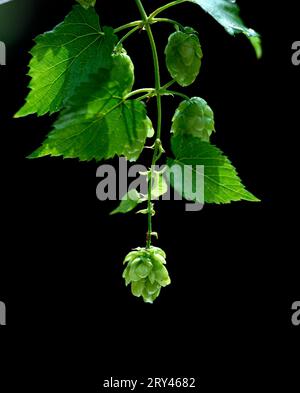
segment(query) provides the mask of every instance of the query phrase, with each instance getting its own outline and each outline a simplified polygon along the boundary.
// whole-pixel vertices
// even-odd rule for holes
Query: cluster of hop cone
[[[164,251],[157,247],[152,246],[148,248],[136,248],[127,255],[124,261],[127,265],[123,273],[123,277],[125,280],[126,286],[131,284],[131,289],[133,296],[142,297],[145,303],[152,303],[159,296],[161,288],[170,284],[171,282],[168,272],[165,266],[166,262],[166,255]]]

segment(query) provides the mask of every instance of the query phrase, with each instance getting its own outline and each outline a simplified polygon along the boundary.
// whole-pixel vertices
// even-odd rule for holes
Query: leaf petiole
[[[163,86],[162,87],[163,90],[165,90],[169,88],[171,86],[176,83],[175,79],[173,79],[167,83]]]
[[[186,95],[182,93],[179,92],[166,89],[166,90],[161,89],[161,94],[164,95],[174,95],[184,98],[185,100],[189,100],[190,98]]]
[[[184,26],[180,23],[175,20],[167,18],[153,18],[149,17],[149,23],[152,24],[160,22],[173,24],[176,27],[181,27],[179,28],[184,29]]]
[[[124,100],[128,99],[135,95],[144,93],[148,93],[144,96],[146,97],[148,97],[154,94],[156,90],[153,88],[140,88],[142,89],[138,89],[131,92],[125,96]],[[142,97],[138,98],[141,99],[141,98]]]
[[[136,27],[143,28],[144,23],[143,22],[142,20],[137,20],[139,21],[135,21],[125,24],[114,29],[114,33],[117,33],[124,30],[129,28]]]
[[[190,0],[175,0],[161,7],[160,7],[150,14],[149,19],[152,19],[156,17],[157,15],[171,7],[176,6],[182,3],[189,1]]]
[[[124,41],[137,31],[140,30],[140,26],[137,26],[133,28],[122,37],[116,45],[116,48],[121,45]]]
[[[155,89],[151,88],[139,89],[132,92],[127,95],[124,99],[125,100],[135,95],[142,93],[147,93],[136,99],[140,101],[144,99],[151,98],[158,95],[162,96],[173,95],[181,97],[186,100],[187,100],[191,99],[186,95],[177,91],[169,90],[163,87],[158,91]]]
[[[145,29],[145,22],[141,20],[137,21],[134,21],[123,25],[119,27],[114,29],[114,33],[116,33],[120,32],[129,28],[132,28],[121,40],[116,46],[120,45],[126,39],[132,34],[138,30],[143,29]],[[154,24],[159,22],[163,22],[172,24],[176,26],[178,26],[182,29],[184,28],[182,24],[174,20],[167,18],[155,18],[149,17],[148,19],[148,23],[150,24]]]

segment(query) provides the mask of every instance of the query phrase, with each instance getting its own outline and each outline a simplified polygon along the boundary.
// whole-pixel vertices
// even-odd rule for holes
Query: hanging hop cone
[[[188,135],[200,138],[202,141],[209,142],[211,134],[215,131],[214,117],[214,113],[205,100],[199,97],[194,97],[187,100],[181,102],[174,115],[172,121],[172,127],[171,132],[175,134]]]
[[[182,31],[178,31],[171,34],[168,40],[168,43],[165,50],[166,60],[166,64],[169,72],[173,79],[175,79],[178,84],[182,86],[189,86],[195,81],[199,73],[203,56],[201,46],[196,32],[191,28],[187,27]]]
[[[134,296],[143,297],[144,302],[151,303],[159,296],[161,288],[170,284],[171,282],[168,272],[165,266],[166,262],[166,255],[164,251],[157,247],[152,246],[148,249],[144,248],[136,248],[127,255],[124,261],[127,265],[123,273],[123,277],[125,280],[126,286],[131,283],[131,291]]]

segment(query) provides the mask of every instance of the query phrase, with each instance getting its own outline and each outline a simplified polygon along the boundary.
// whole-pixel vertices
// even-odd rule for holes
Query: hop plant
[[[170,74],[177,82],[180,86],[187,86],[193,83],[199,73],[201,65],[201,60],[203,56],[199,40],[193,29],[187,27],[182,31],[178,31],[170,35],[165,51],[167,68]]]
[[[141,18],[117,27],[102,26],[95,5],[97,0],[76,0],[76,4],[61,23],[49,31],[36,37],[29,66],[30,90],[23,107],[15,114],[15,118],[36,114],[41,115],[59,113],[51,131],[41,146],[30,155],[30,159],[48,156],[79,159],[80,161],[107,160],[117,156],[132,161],[137,161],[145,149],[152,151],[147,171],[139,172],[147,178],[147,193],[142,193],[132,184],[112,214],[129,212],[144,204],[138,212],[147,216],[147,231],[145,235],[145,248],[136,248],[127,255],[124,261],[127,265],[123,274],[126,284],[131,286],[132,294],[151,304],[158,296],[162,287],[169,285],[171,281],[165,265],[167,257],[162,249],[152,246],[152,237],[158,235],[153,229],[152,217],[157,213],[155,201],[168,192],[168,186],[163,173],[177,173],[185,177],[173,175],[169,182],[177,194],[194,204],[213,203],[220,204],[243,200],[255,202],[260,200],[246,190],[233,165],[221,150],[208,142],[214,129],[214,114],[206,102],[200,97],[191,98],[176,88],[170,89],[176,81],[180,86],[189,86],[195,81],[200,71],[203,55],[197,33],[192,27],[184,27],[178,20],[156,17],[171,7],[187,2],[196,4],[209,14],[232,35],[241,33],[248,37],[259,58],[262,54],[260,37],[254,30],[246,27],[239,15],[239,7],[234,0],[179,0],[164,4],[149,15],[142,0],[134,0]],[[134,64],[124,48],[127,39],[141,31],[147,35],[152,55],[155,86],[133,89],[135,79]],[[152,24],[168,23],[172,29],[165,47],[166,65],[172,79],[164,82],[156,39],[152,29]],[[170,139],[165,141],[171,150],[164,148],[162,99],[177,96],[184,100],[176,110],[173,118]],[[155,131],[147,114],[147,102],[155,97],[157,106]],[[200,197],[191,191],[197,188],[198,164],[205,169],[203,189]],[[146,53],[134,44],[131,48],[144,57]],[[161,159],[165,161],[164,169],[159,171],[155,169]],[[97,196],[104,184],[100,181]],[[149,143],[148,138],[153,138],[155,143]],[[186,175],[186,165],[191,169]],[[10,0],[0,0],[1,4]]]
[[[205,100],[199,97],[193,97],[192,99],[186,100],[181,103],[176,111],[172,120],[172,128],[171,132],[175,134],[188,135],[200,138],[202,141],[209,142],[211,134],[214,130],[214,115],[212,109],[210,108]]]
[[[157,247],[152,246],[148,248],[137,248],[129,253],[124,260],[124,264],[128,263],[123,273],[123,277],[125,280],[126,286],[131,284],[131,291],[134,296],[139,297],[143,297],[144,302],[151,303],[159,296],[161,288],[170,284],[171,282],[168,272],[165,266],[166,262],[166,255],[164,251]]]

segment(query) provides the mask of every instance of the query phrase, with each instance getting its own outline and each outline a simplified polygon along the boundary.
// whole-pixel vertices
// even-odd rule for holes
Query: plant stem
[[[161,148],[161,144],[160,140],[161,136],[162,118],[162,110],[160,88],[161,90],[160,70],[158,54],[156,45],[149,20],[148,16],[142,4],[141,0],[135,0],[135,1],[140,13],[149,39],[152,52],[154,67],[155,85],[157,104],[157,120],[156,139],[154,151],[152,160],[151,167],[148,174],[148,201],[147,205],[148,213],[148,229],[146,243],[146,247],[150,248],[151,244],[152,228],[152,208],[151,204],[152,188],[152,172],[158,158],[159,153]]]
[[[161,104],[161,97],[159,93],[161,88],[160,75],[159,60],[156,45],[150,24],[148,20],[148,17],[142,4],[141,0],[135,0],[141,14],[144,24],[145,28],[147,32],[151,47],[153,59],[154,66],[155,82],[155,87],[157,94],[157,109],[158,113],[156,138],[160,140],[161,132],[162,111]]]
[[[135,21],[125,24],[114,29],[114,33],[118,33],[126,29],[131,28],[136,28],[134,29],[133,29],[132,33],[139,29],[142,29],[144,26],[144,22],[141,20],[137,20],[139,21]],[[147,17],[148,21],[150,24],[154,24],[159,22],[163,22],[168,23],[179,26],[183,29],[183,25],[180,23],[174,20],[167,18],[154,18]]]
[[[163,90],[162,88],[161,93],[162,94],[167,95],[165,94],[172,95],[176,95],[185,99],[185,100],[189,100],[190,98],[186,95],[182,93],[176,91],[168,90]]]
[[[159,8],[150,14],[149,19],[155,18],[157,15],[171,7],[178,5],[185,2],[190,1],[188,0],[176,0],[174,1],[169,3]]]
[[[175,79],[173,79],[164,85],[162,87],[163,90],[166,90],[175,83],[176,83]]]
[[[125,97],[125,100],[129,98],[133,95],[141,93],[144,91],[147,93],[137,98],[138,101],[140,101],[144,99],[154,97],[152,96],[157,96],[157,93],[155,89],[140,89],[140,91],[138,91],[138,90],[131,93]],[[170,90],[163,87],[162,87],[159,92],[160,96],[178,96],[186,100],[188,100],[191,98],[190,97],[184,94],[177,91]]]
[[[155,90],[154,88],[153,91],[154,92],[147,93],[136,99],[137,101],[141,101],[145,99],[148,99],[156,95]]]
[[[131,28],[136,26],[138,27],[143,25],[143,22],[140,20],[136,21],[134,21],[123,25],[115,29],[114,28],[114,33],[117,33],[128,28]]]
[[[155,89],[153,88],[141,88],[143,89],[138,89],[133,91],[126,95],[127,96],[123,99],[126,100],[131,97],[135,95],[143,93],[147,93],[146,96],[146,97],[155,92]]]
[[[122,37],[119,41],[116,46],[117,47],[123,43],[126,39],[138,30],[140,29],[140,26],[137,26],[133,28]]]
[[[152,23],[163,22],[172,24],[176,26],[180,26],[183,29],[184,28],[183,25],[175,20],[174,20],[167,18],[153,18],[149,20],[152,25]]]

